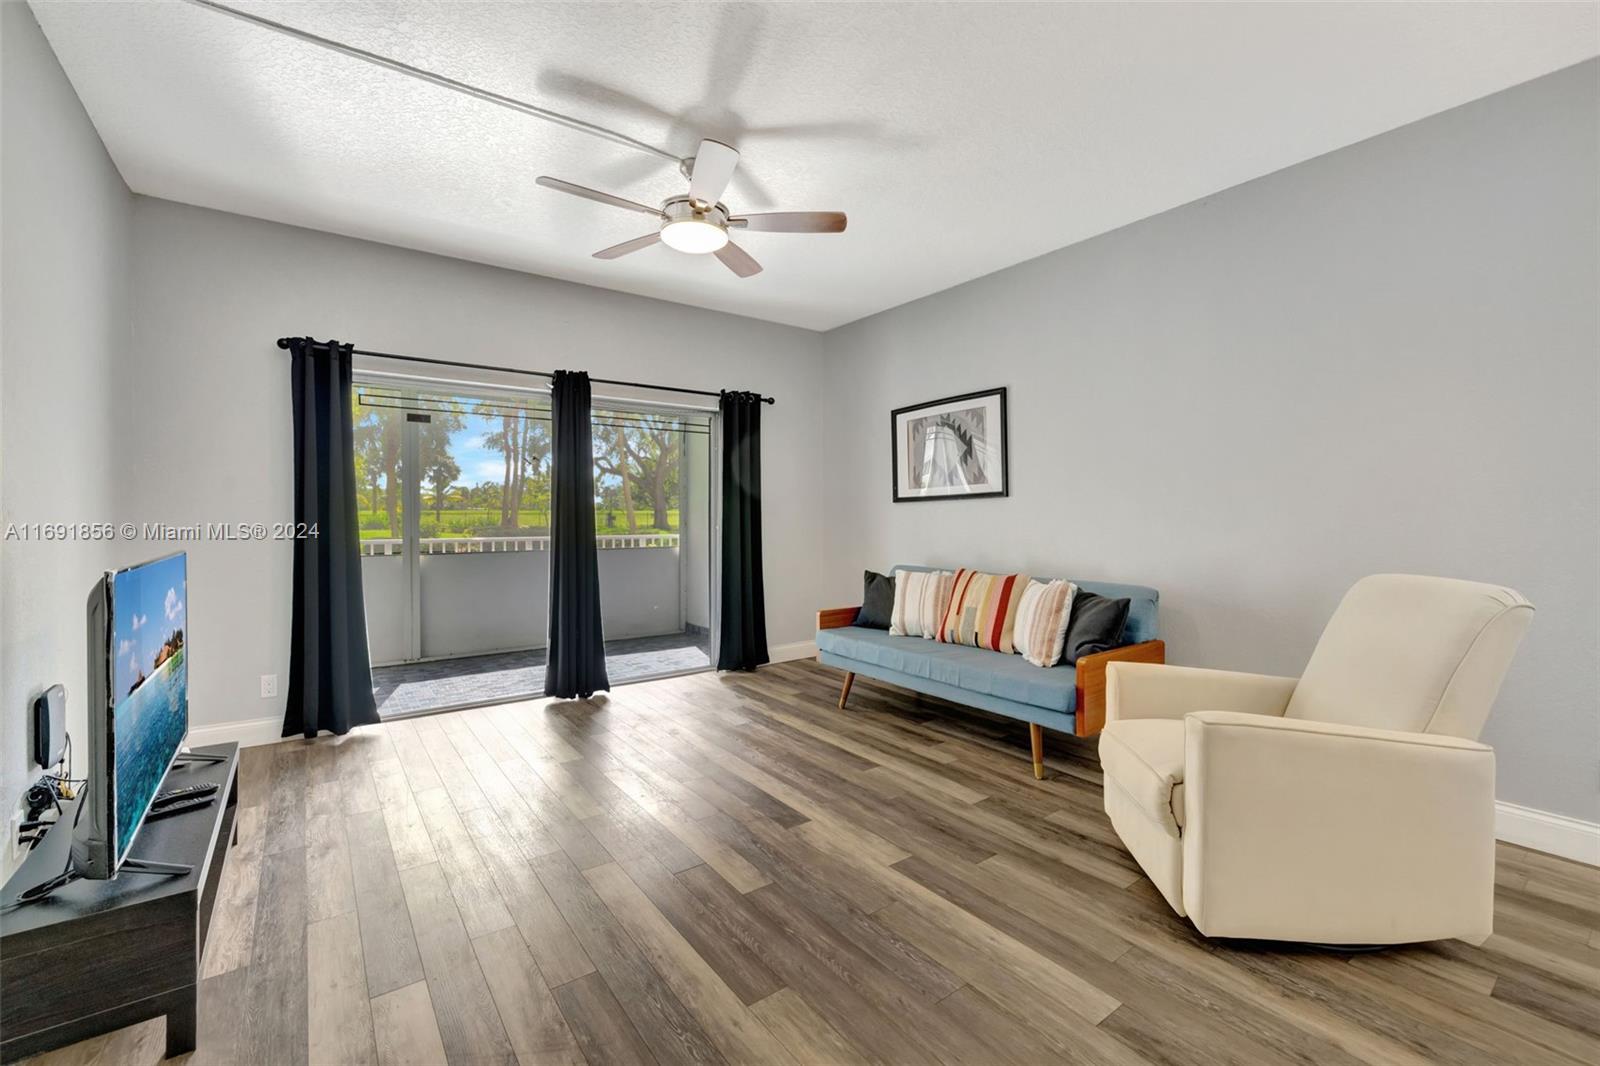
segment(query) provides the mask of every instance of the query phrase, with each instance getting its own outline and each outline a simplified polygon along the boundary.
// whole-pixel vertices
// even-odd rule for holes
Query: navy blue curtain
[[[378,723],[371,674],[361,577],[351,402],[352,346],[297,337],[290,344],[294,446],[294,517],[297,527],[317,532],[294,540],[292,630],[285,719],[282,735],[313,737],[321,730],[343,735],[356,725]]]
[[[760,396],[754,393],[723,391],[719,403],[722,426],[722,496],[721,607],[718,670],[750,670],[769,661],[765,621],[761,521]]]
[[[548,644],[545,695],[563,698],[586,698],[597,691],[609,689],[600,606],[595,526],[590,382],[586,372],[555,371],[552,383],[552,419],[551,534]]]

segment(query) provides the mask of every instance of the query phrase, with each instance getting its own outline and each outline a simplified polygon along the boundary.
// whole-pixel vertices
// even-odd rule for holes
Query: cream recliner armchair
[[[1511,589],[1459,580],[1380,574],[1360,580],[1343,598],[1299,679],[1150,664],[1113,663],[1108,666],[1107,719],[1100,743],[1105,808],[1118,834],[1175,911],[1207,936],[1299,941],[1335,945],[1377,945],[1457,937],[1478,944],[1492,932],[1495,854],[1493,750],[1476,740],[1534,610]]]

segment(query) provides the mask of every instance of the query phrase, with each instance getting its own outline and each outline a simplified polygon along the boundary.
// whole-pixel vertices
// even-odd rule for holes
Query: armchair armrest
[[[1106,718],[1111,721],[1128,719],[1181,718],[1192,712],[1225,710],[1257,715],[1282,716],[1299,679],[1189,667],[1115,663],[1107,669]]]
[[[1299,940],[1333,944],[1380,944],[1459,937],[1480,943],[1492,930],[1495,849],[1493,749],[1463,738],[1207,710],[1185,717],[1184,907],[1205,935]]]
[[[1076,662],[1076,686],[1075,735],[1082,737],[1094,736],[1101,732],[1106,721],[1108,670],[1113,664],[1121,663],[1164,664],[1164,641],[1153,640],[1081,657]]]
[[[817,621],[816,628],[819,630],[844,627],[854,624],[859,614],[860,606],[818,610],[817,615]]]

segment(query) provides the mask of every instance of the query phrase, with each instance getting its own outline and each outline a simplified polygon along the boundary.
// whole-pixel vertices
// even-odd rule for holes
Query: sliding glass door
[[[358,374],[355,393],[356,465],[360,487],[363,578],[373,663],[378,666],[479,658],[473,669],[495,667],[497,655],[518,666],[523,686],[531,695],[547,638],[551,447],[548,396],[541,390],[491,389]],[[709,412],[598,401],[594,415],[595,505],[602,607],[613,681],[706,668],[710,627],[712,416]]]

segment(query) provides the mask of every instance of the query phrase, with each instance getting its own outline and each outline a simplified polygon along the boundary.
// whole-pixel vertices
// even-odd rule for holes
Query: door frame
[[[721,620],[722,495],[719,491],[723,434],[721,413],[717,409],[620,397],[595,397],[592,406],[682,417],[705,416],[708,424],[706,460],[707,581],[708,667],[657,675],[663,677],[715,669]],[[372,663],[376,666],[410,665],[472,656],[468,655],[423,656],[422,643],[422,592],[421,553],[422,481],[407,474],[399,478],[402,496],[401,557],[404,574],[404,627],[406,658]],[[403,401],[415,400],[422,393],[441,393],[468,399],[493,399],[496,393],[513,395],[545,392],[500,384],[389,373],[357,369],[354,384],[395,391]],[[429,412],[401,410],[401,471],[417,471],[420,459],[420,425],[432,421]],[[680,497],[679,558],[680,580],[680,624],[687,623],[688,561],[684,546],[684,521],[692,499]],[[680,462],[687,460],[687,441],[680,451]]]

